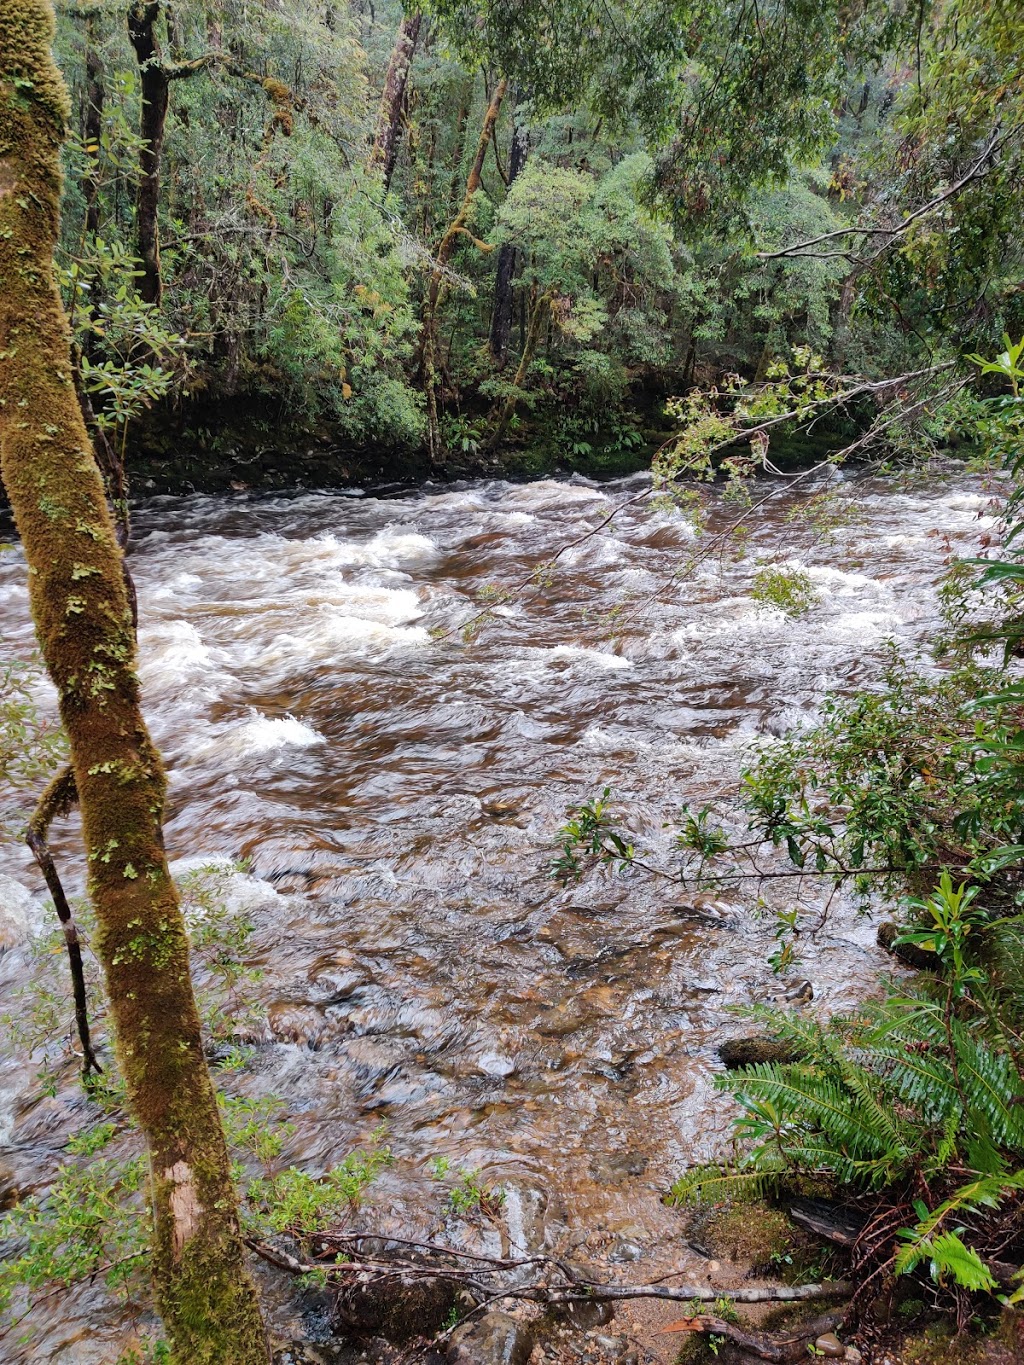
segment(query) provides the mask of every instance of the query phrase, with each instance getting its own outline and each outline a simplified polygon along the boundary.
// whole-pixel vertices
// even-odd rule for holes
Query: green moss
[[[819,1279],[823,1274],[822,1259],[830,1255],[817,1238],[792,1223],[785,1213],[761,1202],[743,1202],[697,1211],[691,1223],[691,1234],[704,1246],[711,1258],[747,1264],[756,1271],[786,1282],[802,1281],[810,1275]]]

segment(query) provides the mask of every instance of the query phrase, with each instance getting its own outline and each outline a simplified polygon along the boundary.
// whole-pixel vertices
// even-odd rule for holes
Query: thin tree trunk
[[[264,1365],[270,1357],[257,1298],[244,1259],[229,1163],[191,984],[187,933],[164,853],[161,825],[166,779],[140,710],[132,618],[113,524],[72,381],[69,332],[53,276],[60,193],[59,153],[69,112],[66,89],[49,52],[56,28],[50,0],[6,0],[0,7],[0,319],[0,470],[28,562],[32,610],[43,658],[57,689],[79,801],[97,929],[94,946],[105,973],[115,1045],[131,1110],[143,1134],[150,1156],[155,1291],[175,1361],[198,1365]]]
[[[542,323],[552,298],[549,292],[538,294],[534,284],[528,325],[520,361],[513,382],[513,390],[506,399],[499,416],[498,423],[488,443],[488,448],[491,452],[497,448],[504,436],[518,405],[519,394],[523,387],[536,350]]]
[[[85,229],[88,236],[93,237],[98,233],[100,222],[100,211],[98,189],[99,146],[102,133],[102,120],[104,99],[103,70],[96,43],[95,18],[91,15],[86,21],[85,41],[86,101],[84,124],[84,134],[88,158],[88,170],[83,179],[83,192],[86,203]]]
[[[514,292],[513,283],[517,260],[516,247],[506,242],[499,248],[496,271],[495,290],[489,337],[491,355],[497,368],[501,369],[506,364],[513,319]],[[509,153],[507,186],[509,190],[526,164],[529,146],[528,128],[517,121],[514,126]]]
[[[379,110],[376,131],[369,165],[381,168],[385,190],[389,189],[397,157],[399,129],[413,57],[422,21],[422,16],[419,11],[404,17],[400,25],[387,70]]]
[[[169,100],[169,83],[161,62],[155,27],[160,9],[159,3],[134,0],[128,11],[128,33],[138,61],[141,87],[141,110],[140,135],[142,142],[139,157],[140,180],[137,198],[137,238],[139,255],[143,270],[138,286],[140,295],[145,302],[160,305],[162,291],[158,223],[161,160]]]
[[[493,135],[507,87],[507,81],[503,76],[497,83],[491,96],[481,128],[476,153],[467,178],[463,198],[458,212],[441,239],[435,255],[434,265],[424,302],[420,352],[425,392],[427,397],[428,449],[432,463],[438,463],[442,453],[439,420],[439,375],[437,313],[448,262],[452,254],[458,236],[463,233],[476,241],[466,226],[471,211],[473,198],[480,186],[482,169],[488,145]],[[482,243],[476,242],[480,249],[491,250]]]

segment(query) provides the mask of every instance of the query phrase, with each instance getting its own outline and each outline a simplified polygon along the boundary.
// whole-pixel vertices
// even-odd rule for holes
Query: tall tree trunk
[[[513,282],[517,259],[516,248],[510,243],[503,243],[499,249],[497,261],[494,300],[489,337],[489,347],[495,364],[500,370],[506,363],[513,319]],[[529,146],[528,128],[518,121],[514,125],[509,154],[507,185],[509,190],[526,164]]]
[[[86,21],[85,39],[86,101],[84,124],[84,137],[89,159],[87,172],[83,179],[83,192],[86,203],[85,229],[88,236],[93,237],[99,231],[100,215],[98,184],[99,146],[102,133],[102,121],[104,98],[103,70],[96,43],[96,18],[90,14]]]
[[[457,214],[442,237],[435,254],[434,265],[424,301],[420,350],[424,387],[427,400],[428,450],[432,463],[439,463],[442,453],[439,420],[439,395],[440,381],[438,347],[438,309],[448,263],[460,233],[472,237],[466,225],[471,211],[473,198],[480,186],[482,169],[488,146],[493,134],[507,87],[507,81],[503,76],[496,84],[486,110],[474,159],[467,177],[463,199]],[[485,250],[491,249],[480,243],[476,244]]]
[[[536,351],[544,315],[550,316],[549,307],[553,299],[550,292],[539,293],[535,284],[532,291],[529,319],[519,363],[513,382],[513,389],[503,403],[495,429],[488,443],[488,450],[493,451],[499,446],[516,411],[518,405],[520,393],[524,386],[528,372]]]
[[[66,89],[49,53],[56,25],[50,0],[4,0],[0,7],[0,315],[0,470],[27,558],[32,609],[43,657],[58,693],[79,800],[97,928],[94,945],[105,974],[114,1039],[130,1108],[138,1122],[150,1155],[155,1291],[176,1362],[192,1365],[265,1365],[270,1355],[254,1287],[246,1269],[227,1154],[192,991],[187,932],[165,857],[161,827],[166,777],[141,715],[133,626],[118,544],[72,381],[69,333],[52,270],[60,197],[59,153],[69,111]]]
[[[400,25],[387,70],[380,105],[370,164],[381,168],[385,190],[389,189],[397,157],[399,129],[413,57],[423,17],[419,11],[404,17]]]
[[[133,0],[128,12],[128,33],[138,61],[141,87],[140,158],[140,180],[137,198],[137,242],[143,272],[139,282],[139,292],[144,301],[159,305],[162,292],[158,223],[161,160],[169,100],[169,83],[161,62],[155,27],[160,10],[159,0]]]

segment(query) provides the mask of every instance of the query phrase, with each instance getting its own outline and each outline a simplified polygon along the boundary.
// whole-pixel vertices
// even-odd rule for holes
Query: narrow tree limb
[[[726,1338],[741,1349],[764,1360],[784,1365],[808,1358],[808,1345],[825,1332],[832,1331],[842,1320],[843,1312],[832,1312],[801,1325],[799,1331],[785,1336],[753,1333],[736,1324],[716,1317],[701,1315],[691,1320],[693,1324],[688,1330]]]
[[[814,253],[807,249],[827,241],[853,236],[884,236],[889,238],[882,250],[886,249],[894,239],[905,233],[919,219],[939,208],[975,180],[989,172],[994,154],[1021,132],[1020,124],[1003,132],[998,126],[981,153],[959,180],[906,216],[901,222],[890,227],[874,226],[852,226],[832,231],[776,251],[755,253],[758,259],[769,260],[797,256],[850,255],[845,251],[830,253]]]
[[[50,782],[42,794],[28,823],[26,841],[44,877],[62,927],[70,967],[77,1030],[83,1053],[83,1076],[88,1077],[91,1071],[102,1075],[103,1069],[95,1055],[91,1043],[83,962],[77,926],[47,842],[48,829],[54,820],[68,814],[77,801],[77,791],[73,769],[69,766],[62,769]]]
[[[582,1278],[558,1259],[545,1255],[513,1260],[492,1259],[470,1255],[453,1248],[439,1248],[448,1257],[476,1262],[468,1270],[451,1265],[433,1265],[398,1257],[393,1260],[358,1259],[335,1263],[301,1261],[283,1250],[253,1237],[245,1242],[258,1256],[279,1268],[298,1275],[315,1273],[338,1277],[348,1276],[382,1278],[410,1277],[456,1279],[494,1299],[513,1298],[548,1304],[618,1301],[649,1297],[675,1302],[714,1302],[723,1298],[735,1303],[802,1302],[848,1297],[852,1291],[848,1281],[835,1281],[792,1286],[751,1287],[734,1289],[696,1285],[671,1287],[655,1281],[634,1285],[609,1284]],[[560,1277],[563,1283],[543,1283],[539,1281],[521,1285],[485,1286],[481,1280],[485,1275],[527,1266],[546,1267]],[[327,1235],[329,1241],[345,1240]]]

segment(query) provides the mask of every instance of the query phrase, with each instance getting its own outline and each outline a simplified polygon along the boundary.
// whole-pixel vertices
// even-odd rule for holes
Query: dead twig
[[[91,1043],[81,945],[76,923],[47,842],[48,830],[54,819],[67,815],[78,799],[73,770],[68,766],[61,770],[46,787],[28,823],[26,841],[44,877],[62,927],[71,973],[76,1023],[83,1054],[83,1075],[88,1077],[91,1071],[101,1075],[103,1070],[96,1057]]]

